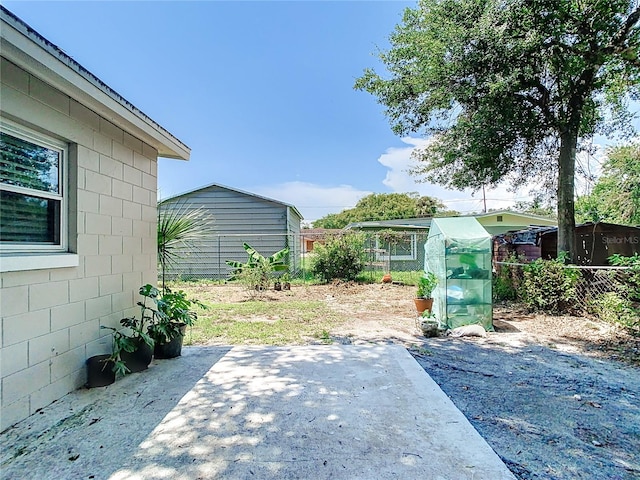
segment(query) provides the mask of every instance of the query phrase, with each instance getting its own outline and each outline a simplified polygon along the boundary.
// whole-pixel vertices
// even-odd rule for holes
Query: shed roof
[[[0,4],[0,50],[3,57],[79,102],[138,138],[157,149],[159,156],[176,159],[189,160],[190,148],[111,88],[68,55],[60,48],[45,38],[10,11]]]
[[[216,183],[212,183],[205,186],[200,187],[177,194],[163,199],[161,201],[166,201],[173,200],[204,190],[214,187],[216,188],[220,188],[257,198],[265,201],[277,203],[290,208],[302,219],[304,218],[294,205],[271,198],[224,185]]]

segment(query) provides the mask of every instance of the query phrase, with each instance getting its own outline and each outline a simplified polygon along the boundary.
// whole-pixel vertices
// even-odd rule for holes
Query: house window
[[[384,243],[378,238],[376,238],[376,249],[384,249],[391,248],[389,259],[385,253],[378,253],[377,256],[378,261],[382,261],[389,260],[393,261],[408,260],[416,260],[417,256],[417,241],[416,234],[409,233],[402,236],[402,238],[395,240],[391,245]]]
[[[18,126],[3,122],[0,127],[0,249],[5,252],[47,252],[64,251],[66,247],[66,206],[64,173],[66,168],[67,148],[65,144]]]
[[[497,222],[503,222],[503,216],[501,215],[497,215]]]

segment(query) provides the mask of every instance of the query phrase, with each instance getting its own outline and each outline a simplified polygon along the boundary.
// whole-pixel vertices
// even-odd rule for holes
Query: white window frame
[[[384,261],[388,260],[393,261],[417,260],[417,233],[410,233],[411,254],[403,255],[394,255],[392,254],[388,255],[381,253],[376,253],[377,261]],[[380,245],[380,240],[376,235],[376,249],[383,249],[386,245]]]
[[[60,193],[43,192],[27,188],[0,183],[0,190],[23,194],[33,195],[54,200],[60,201],[60,243],[51,245],[33,244],[24,242],[16,243],[0,243],[0,253],[4,254],[27,253],[59,253],[68,251],[68,187],[67,167],[69,148],[68,144],[47,136],[3,118],[0,122],[0,131],[15,137],[32,143],[45,148],[57,151],[60,155],[58,177]]]

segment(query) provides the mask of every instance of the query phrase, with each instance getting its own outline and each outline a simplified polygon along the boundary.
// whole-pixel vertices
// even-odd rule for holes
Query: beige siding
[[[156,150],[57,90],[2,58],[1,92],[3,117],[69,143],[69,243],[72,251],[80,256],[78,267],[8,272],[0,274],[1,338],[1,431],[85,383],[85,361],[89,356],[110,351],[111,342],[102,325],[115,326],[123,316],[134,313],[140,284],[156,282],[155,242],[157,159]]]

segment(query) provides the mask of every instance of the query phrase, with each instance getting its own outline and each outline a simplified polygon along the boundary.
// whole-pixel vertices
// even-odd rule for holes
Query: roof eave
[[[83,67],[56,46],[47,40],[2,6],[0,13],[2,25],[2,34],[0,48],[3,57],[54,87],[146,143],[157,149],[159,156],[173,159],[188,160],[190,155],[190,148]]]

